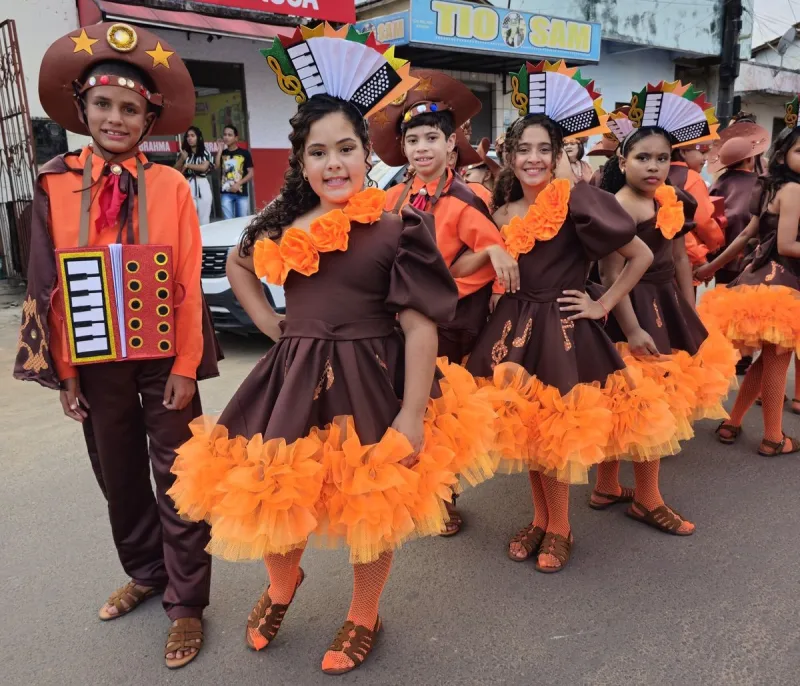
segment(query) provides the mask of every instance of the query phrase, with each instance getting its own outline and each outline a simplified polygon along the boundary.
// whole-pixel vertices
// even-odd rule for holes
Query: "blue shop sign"
[[[410,44],[469,51],[512,55],[521,58],[547,58],[596,62],[600,59],[601,25],[597,23],[551,17],[538,14],[498,8],[493,6],[471,4],[454,0],[410,0]]]
[[[410,36],[409,31],[409,12],[405,11],[356,22],[355,27],[359,32],[365,32],[374,31],[378,41],[386,44],[395,45],[405,45],[409,43]]]

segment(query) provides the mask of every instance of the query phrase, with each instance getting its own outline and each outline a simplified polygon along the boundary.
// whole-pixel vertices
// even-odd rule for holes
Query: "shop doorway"
[[[494,138],[493,133],[493,115],[492,92],[490,84],[482,84],[482,87],[470,84],[470,88],[477,97],[481,100],[482,108],[479,114],[472,119],[472,137],[471,144],[476,145],[485,137],[493,142]]]
[[[229,124],[236,126],[243,147],[248,147],[249,133],[244,75],[244,65],[236,63],[223,63],[192,60],[184,60],[194,83],[196,98],[196,110],[192,124],[201,130],[208,151],[214,156],[219,148],[224,127]],[[182,136],[174,137],[151,137],[143,147],[149,158],[158,163],[174,165],[181,148]],[[220,171],[216,169],[208,175],[213,193],[212,221],[222,218],[220,203]],[[250,200],[253,195],[251,186]]]

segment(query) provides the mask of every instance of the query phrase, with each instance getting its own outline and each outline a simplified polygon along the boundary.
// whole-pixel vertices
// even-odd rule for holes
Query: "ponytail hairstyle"
[[[263,209],[244,230],[239,247],[240,255],[244,257],[252,254],[256,241],[263,236],[277,240],[295,220],[313,209],[320,203],[320,199],[303,175],[303,156],[306,142],[313,124],[332,113],[342,113],[351,124],[357,137],[363,145],[367,172],[372,168],[370,160],[371,150],[367,123],[355,106],[345,100],[324,94],[319,94],[312,97],[300,106],[290,122],[292,128],[289,138],[291,145],[288,168],[284,176],[284,182],[278,196]]]
[[[800,137],[800,127],[785,128],[775,141],[769,153],[769,161],[765,186],[767,191],[766,198],[766,204],[772,201],[781,187],[787,183],[800,183],[800,175],[792,171],[786,163],[786,156]]]
[[[626,178],[620,167],[619,161],[620,157],[626,158],[638,142],[648,137],[656,135],[661,136],[672,146],[672,141],[669,135],[663,128],[655,126],[645,126],[634,130],[631,134],[626,137],[619,147],[616,155],[612,156],[604,166],[600,188],[615,195],[626,185]]]
[[[495,210],[500,207],[523,197],[522,186],[514,171],[514,166],[517,150],[524,131],[531,126],[541,126],[548,134],[552,148],[553,168],[553,173],[563,151],[563,133],[559,125],[546,115],[540,114],[534,114],[519,119],[510,126],[506,133],[503,149],[504,168],[500,171],[495,183],[492,199],[492,206]]]

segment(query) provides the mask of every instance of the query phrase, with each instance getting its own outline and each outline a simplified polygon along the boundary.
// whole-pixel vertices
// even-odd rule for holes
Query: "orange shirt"
[[[492,245],[505,246],[497,226],[479,210],[448,194],[449,187],[454,173],[448,169],[448,180],[439,199],[433,208],[437,245],[447,265],[451,265],[464,245],[476,253]],[[460,299],[479,290],[485,285],[494,281],[496,275],[492,264],[488,264],[470,276],[456,279]],[[414,178],[411,190],[405,200],[403,206],[424,186],[431,197],[434,195],[439,183],[439,178],[427,184],[418,176]],[[392,212],[404,188],[404,184],[398,184],[387,191],[385,209]]]
[[[184,288],[185,296],[175,310],[176,352],[172,372],[185,377],[194,378],[203,353],[201,272],[202,249],[199,222],[188,184],[182,175],[171,167],[155,164],[146,170],[149,229],[149,243],[171,245],[176,264],[173,279]],[[79,243],[79,227],[82,175],[78,173],[48,174],[41,180],[49,202],[49,231],[56,249],[77,247]],[[61,381],[78,375],[64,348],[65,332],[63,314],[51,307],[48,318],[51,333],[50,342],[57,373]],[[108,228],[97,236],[96,223],[99,212],[99,203],[96,197],[90,212],[89,245],[106,245],[116,241],[118,227]],[[68,157],[64,160],[72,168],[83,170],[89,151],[88,147],[83,149],[79,157]],[[99,178],[104,162],[100,155],[93,155],[93,180]],[[137,173],[135,157],[120,164],[136,178]],[[133,218],[134,235],[138,238],[138,198]],[[140,153],[139,158],[144,164],[148,160]],[[60,310],[57,297],[52,302]]]
[[[713,253],[725,245],[725,234],[714,218],[714,206],[707,186],[701,175],[693,170],[688,169],[686,184],[684,190],[695,198],[698,205],[694,219],[696,223],[694,232],[699,240]],[[688,167],[684,162],[672,162],[673,166]]]
[[[492,196],[492,192],[482,184],[471,182],[466,183],[470,189],[474,191],[477,196],[489,207],[491,206]]]

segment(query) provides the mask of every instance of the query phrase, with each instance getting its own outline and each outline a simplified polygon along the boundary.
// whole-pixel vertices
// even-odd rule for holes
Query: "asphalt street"
[[[787,685],[800,683],[800,457],[760,458],[755,452],[761,433],[760,409],[753,408],[738,446],[725,448],[714,439],[712,422],[697,425],[697,437],[676,457],[663,461],[662,490],[669,503],[697,524],[697,533],[688,539],[667,536],[624,517],[622,508],[598,513],[587,508],[588,486],[571,489],[571,519],[576,540],[569,569],[557,575],[539,575],[531,563],[513,563],[505,555],[508,538],[532,517],[527,477],[499,477],[464,496],[460,502],[467,526],[457,538],[416,541],[400,550],[380,609],[387,628],[365,666],[340,679],[340,683],[393,685],[630,685],[642,686]],[[97,618],[98,606],[126,579],[114,552],[103,499],[92,474],[78,425],[63,417],[56,393],[10,379],[17,338],[17,309],[0,309],[0,422],[2,463],[0,537],[0,684],[5,686],[169,684],[203,686],[333,683],[320,670],[321,657],[346,616],[352,577],[345,553],[310,550],[302,562],[308,578],[291,607],[276,642],[264,653],[253,653],[244,646],[244,621],[266,582],[262,564],[214,563],[211,604],[206,613],[206,645],[198,659],[182,671],[170,672],[164,667],[163,650],[169,622],[155,599],[120,620],[104,623]],[[263,340],[226,337],[222,376],[200,386],[207,413],[219,412],[265,348]],[[800,419],[786,412],[786,431],[800,434]]]

